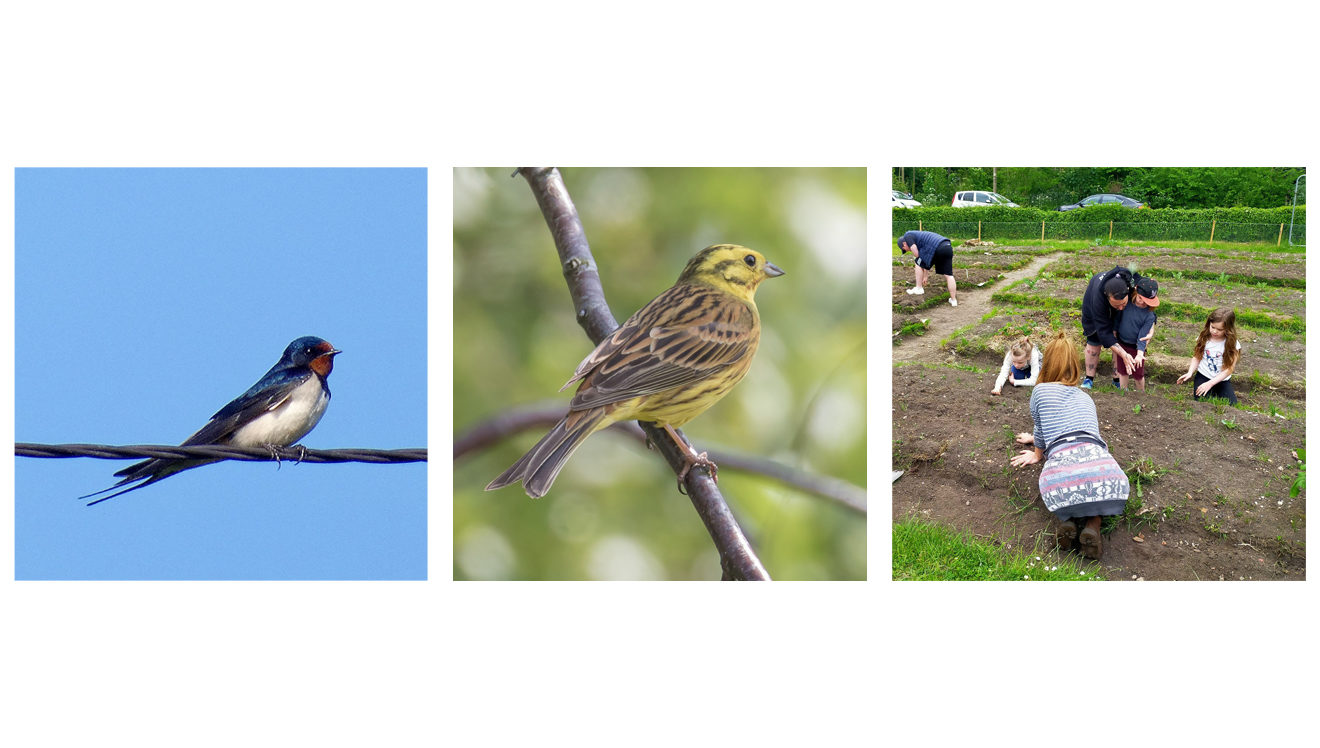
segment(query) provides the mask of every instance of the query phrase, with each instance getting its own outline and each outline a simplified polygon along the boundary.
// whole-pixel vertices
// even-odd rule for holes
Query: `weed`
[[[1305,490],[1305,475],[1306,471],[1305,460],[1305,448],[1298,448],[1296,452],[1299,463],[1297,476],[1290,488],[1289,494],[1291,498],[1296,498],[1301,491]]]
[[[1134,414],[1139,414],[1141,410],[1141,404],[1137,403],[1139,404],[1134,405],[1133,410]]]
[[[1169,469],[1156,466],[1150,457],[1142,457],[1132,463],[1125,471],[1133,492],[1138,500],[1142,498],[1144,493],[1143,486],[1158,479],[1169,472]]]
[[[1234,418],[1231,417],[1226,419],[1221,419],[1220,423],[1226,428],[1230,430],[1236,430],[1239,426],[1239,425]]]
[[[925,334],[927,327],[927,321],[916,320],[903,325],[898,332],[899,336],[914,334],[919,336]]]

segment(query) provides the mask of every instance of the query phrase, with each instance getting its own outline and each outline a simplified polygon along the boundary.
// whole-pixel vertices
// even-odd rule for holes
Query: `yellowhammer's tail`
[[[538,443],[507,470],[487,485],[485,490],[493,490],[521,481],[528,496],[534,498],[539,498],[545,495],[570,457],[587,437],[609,423],[602,423],[607,410],[600,408],[571,412],[557,423]]]

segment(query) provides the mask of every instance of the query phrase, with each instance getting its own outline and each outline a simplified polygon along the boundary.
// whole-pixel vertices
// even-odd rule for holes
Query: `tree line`
[[[1193,208],[1238,207],[1274,208],[1292,205],[1296,180],[1306,171],[1301,167],[894,167],[892,188],[911,193],[918,200],[930,206],[950,204],[954,191],[971,189],[996,191],[1020,205],[1053,209],[1097,193],[1118,193],[1143,202],[1153,208]],[[1304,205],[1306,179],[1297,188],[1297,205]]]

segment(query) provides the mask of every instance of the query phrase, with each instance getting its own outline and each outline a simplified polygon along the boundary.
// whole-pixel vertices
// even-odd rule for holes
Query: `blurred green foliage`
[[[763,325],[762,344],[749,374],[730,395],[683,429],[698,449],[725,448],[759,454],[805,470],[866,486],[866,170],[855,169],[564,169],[560,170],[583,222],[611,309],[620,322],[673,283],[689,257],[710,244],[730,242],[755,248],[787,273],[764,283],[756,294]],[[456,579],[719,579],[718,554],[688,498],[678,493],[673,473],[659,456],[612,432],[595,433],[573,457],[545,498],[530,500],[517,485],[489,493],[482,489],[549,429],[536,429],[454,463],[454,575]],[[576,321],[551,236],[526,181],[505,168],[454,170],[454,434],[515,408],[555,401],[566,408],[572,391],[557,392],[593,346]],[[864,579],[866,574],[866,522],[863,516],[759,476],[725,469],[718,484],[771,575],[777,579]]]

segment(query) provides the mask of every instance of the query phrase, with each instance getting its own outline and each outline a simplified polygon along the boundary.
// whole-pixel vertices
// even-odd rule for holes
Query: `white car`
[[[922,203],[915,200],[911,194],[896,190],[892,190],[891,208],[895,207],[910,208],[921,207]]]
[[[996,205],[1000,205],[1008,207],[1020,207],[1007,198],[995,192],[987,191],[969,190],[955,192],[951,203],[952,207],[986,207]]]

